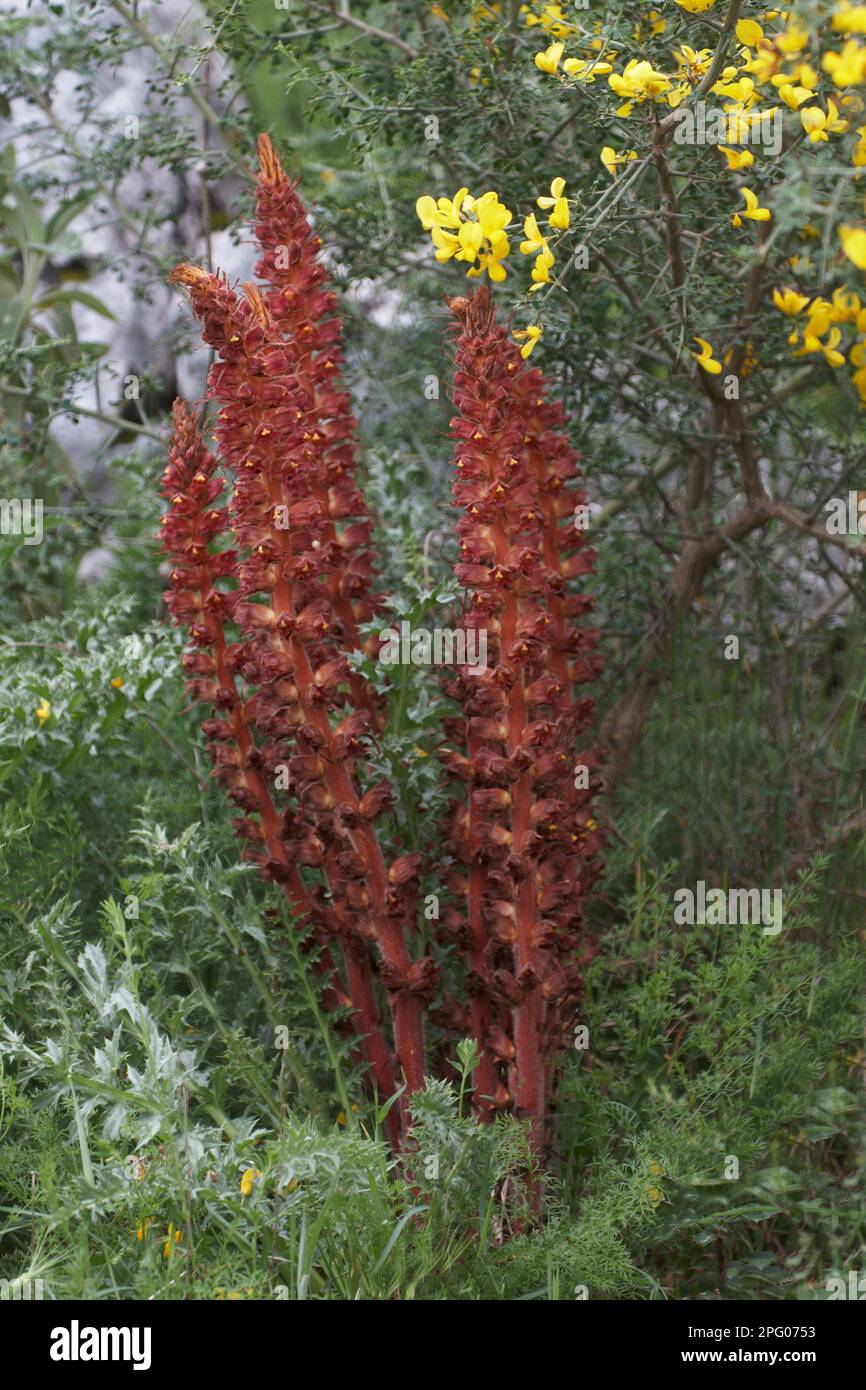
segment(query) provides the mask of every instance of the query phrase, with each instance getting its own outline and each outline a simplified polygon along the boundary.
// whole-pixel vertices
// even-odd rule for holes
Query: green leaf
[[[93,192],[85,190],[66,202],[49,218],[45,228],[47,240],[53,241],[58,234],[63,231],[76,216],[91,204],[94,196]]]
[[[77,288],[72,289],[54,290],[44,296],[38,301],[36,308],[40,309],[60,305],[68,306],[77,303],[89,308],[103,317],[110,320],[115,321],[115,316],[96,296],[87,291]]]

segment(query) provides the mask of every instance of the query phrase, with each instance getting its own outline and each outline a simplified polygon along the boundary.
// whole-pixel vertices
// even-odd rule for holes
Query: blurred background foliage
[[[447,590],[451,559],[448,296],[467,288],[458,266],[437,267],[413,210],[418,195],[492,188],[522,218],[558,174],[584,217],[611,183],[598,158],[602,143],[646,149],[652,127],[614,117],[602,82],[571,103],[532,64],[546,42],[518,5],[391,3],[75,3],[20,3],[0,19],[1,118],[7,143],[0,183],[0,494],[44,498],[43,544],[0,536],[0,1021],[0,1275],[43,1277],[52,1296],[493,1298],[825,1297],[828,1277],[864,1267],[864,676],[863,562],[777,521],[727,545],[692,602],[670,616],[667,594],[691,524],[684,502],[691,467],[714,436],[669,286],[658,187],[643,177],[600,228],[587,264],[545,301],[539,362],[566,407],[585,462],[600,559],[593,584],[607,665],[597,693],[605,721],[642,680],[650,693],[647,722],[607,801],[614,837],[591,921],[601,947],[586,984],[590,1049],[565,1058],[556,1133],[557,1163],[544,1232],[519,1234],[522,1136],[514,1124],[479,1133],[448,1088],[432,1087],[421,1117],[420,1149],[442,1159],[423,1204],[388,1159],[343,1043],[320,1015],[280,902],[238,862],[226,804],[213,788],[180,680],[178,639],[162,618],[157,492],[173,395],[202,396],[208,360],[163,277],[182,255],[244,277],[252,260],[245,232],[255,134],[267,128],[303,183],[347,316],[348,376],[366,449],[366,488],[378,515],[383,579],[402,615],[424,611]],[[773,494],[821,521],[826,499],[863,486],[864,417],[852,383],[821,361],[796,364],[768,292],[791,271],[810,292],[861,288],[854,267],[801,229],[834,226],[862,198],[835,152],[822,160],[795,138],[767,177],[777,228],[761,310],[743,319],[742,294],[755,244],[729,231],[735,200],[707,150],[678,151],[674,173],[691,242],[687,329],[721,345],[743,330],[757,361],[743,385],[763,475]],[[436,857],[434,760],[437,698],[417,672],[404,672],[382,753],[417,844]],[[620,53],[669,67],[675,43],[716,43],[721,21],[656,0],[667,28],[653,31],[643,2],[594,6],[577,19]],[[751,928],[674,927],[672,891],[701,878],[714,885],[783,887],[786,926],[778,939]],[[710,458],[700,528],[723,526],[743,500],[734,452],[724,438]],[[518,327],[533,313],[522,264],[495,293]],[[740,660],[722,657],[729,633],[740,636]],[[670,638],[645,668],[660,623]]]

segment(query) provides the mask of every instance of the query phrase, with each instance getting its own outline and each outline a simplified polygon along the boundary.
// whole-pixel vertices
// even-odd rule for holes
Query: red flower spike
[[[295,385],[299,394],[305,435],[316,447],[316,466],[309,479],[311,494],[307,501],[318,501],[326,517],[355,520],[338,535],[332,519],[324,521],[321,543],[340,546],[342,562],[330,572],[329,581],[334,608],[345,628],[349,648],[360,645],[356,626],[384,611],[380,597],[371,591],[373,568],[366,505],[354,485],[356,420],[352,414],[348,395],[341,389],[339,369],[343,359],[336,298],[319,257],[322,243],[314,234],[296,186],[283,171],[268,135],[261,135],[258,144],[260,167],[256,190],[256,236],[263,251],[255,273],[271,287],[263,296],[269,314],[292,353]],[[356,703],[381,713],[369,689],[359,689]]]
[[[505,327],[496,324],[491,296],[484,288],[472,298],[451,301],[459,326],[454,395],[457,471],[453,495],[464,511],[457,529],[465,561],[456,571],[469,593],[468,616],[474,626],[487,626],[488,668],[480,673],[458,672],[456,687],[466,715],[468,769],[449,751],[450,766],[467,784],[467,799],[456,812],[454,841],[458,859],[469,865],[467,966],[474,984],[471,1003],[473,1032],[483,1055],[477,1078],[482,1113],[490,1096],[499,1107],[505,1079],[517,1113],[529,1120],[537,1152],[543,1152],[552,1056],[568,1036],[580,992],[579,947],[582,936],[582,884],[599,869],[594,854],[601,837],[587,810],[592,790],[576,788],[576,736],[592,718],[592,703],[574,699],[570,654],[587,650],[593,639],[570,620],[589,603],[574,605],[566,580],[591,570],[592,558],[572,520],[585,495],[575,489],[578,456],[561,432],[562,409],[547,402],[541,372],[525,366]]]
[[[422,996],[429,992],[430,970],[424,966],[424,988],[402,986],[415,978],[406,941],[414,920],[414,887],[392,887],[372,821],[387,809],[389,797],[365,795],[356,782],[355,760],[364,750],[376,705],[369,699],[358,712],[350,751],[333,720],[365,684],[351,675],[344,652],[357,644],[350,628],[355,616],[340,587],[349,563],[335,521],[364,511],[345,460],[326,457],[315,416],[321,402],[299,375],[297,343],[285,339],[261,291],[251,285],[241,299],[222,279],[189,266],[180,266],[169,279],[186,287],[206,339],[220,355],[209,376],[209,394],[222,402],[215,427],[221,458],[235,476],[230,513],[240,555],[237,567],[239,590],[230,607],[244,638],[232,655],[232,665],[258,694],[245,702],[244,711],[269,747],[282,740],[289,754],[297,750],[304,772],[292,776],[289,790],[305,820],[289,831],[286,847],[300,863],[323,863],[333,898],[333,912],[319,921],[342,937],[349,988],[362,1025],[376,1083],[385,1098],[393,1093],[394,1081],[374,1011],[371,966],[365,943],[376,940],[384,983],[401,982],[389,991],[396,1052],[410,1094],[424,1085]],[[235,755],[221,745],[220,770],[224,780],[241,775]],[[323,754],[316,768],[310,755]]]

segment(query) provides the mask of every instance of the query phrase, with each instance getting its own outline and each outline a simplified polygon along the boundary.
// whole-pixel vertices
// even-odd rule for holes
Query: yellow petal
[[[435,220],[437,212],[437,204],[433,197],[427,195],[423,195],[416,200],[416,212],[425,230],[430,230],[435,224]]]
[[[736,35],[741,43],[750,47],[756,47],[764,36],[761,26],[751,19],[741,19],[736,26]]]
[[[866,231],[862,228],[856,228],[843,224],[839,229],[839,236],[843,250],[848,259],[859,269],[866,270]]]
[[[535,54],[535,64],[541,70],[550,74],[555,74],[564,51],[564,45],[561,41],[551,44],[545,51]]]

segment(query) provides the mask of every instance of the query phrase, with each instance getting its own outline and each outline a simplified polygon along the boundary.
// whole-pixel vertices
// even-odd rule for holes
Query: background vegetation
[[[786,106],[784,151],[748,174],[773,216],[771,233],[730,227],[740,194],[713,147],[669,148],[676,210],[658,170],[656,119],[640,106],[626,117],[603,78],[573,94],[532,61],[556,37],[536,7],[466,3],[216,4],[23,4],[0,22],[6,149],[0,193],[0,493],[45,499],[43,544],[0,537],[0,835],[0,1278],[42,1278],[52,1298],[822,1298],[829,1276],[865,1267],[863,704],[866,700],[861,543],[823,537],[824,501],[861,487],[864,435],[858,387],[820,351],[796,360],[771,289],[859,293],[862,278],[839,244],[838,227],[862,218],[855,107],[845,134],[817,148]],[[450,573],[448,373],[443,296],[466,288],[460,266],[437,267],[413,209],[418,195],[493,188],[521,221],[558,175],[575,203],[558,269],[583,239],[589,263],[530,299],[528,264],[513,247],[500,310],[545,326],[536,357],[567,403],[588,476],[600,557],[594,589],[608,664],[597,695],[614,752],[607,808],[615,833],[591,921],[600,946],[586,985],[590,1049],[565,1058],[545,1229],[519,1231],[524,1137],[513,1122],[482,1131],[465,1115],[461,1091],[433,1085],[420,1106],[419,1152],[438,1159],[411,1189],[387,1153],[344,1048],[318,1011],[280,899],[239,863],[227,805],[212,785],[181,685],[178,638],[163,619],[157,529],[167,407],[178,388],[200,395],[207,364],[163,277],[180,255],[244,274],[251,149],[260,128],[270,129],[313,206],[347,313],[350,365],[386,582],[407,615],[428,609]],[[741,7],[695,14],[671,0],[604,5],[569,10],[568,52],[646,58],[671,73],[676,46],[717,48]],[[435,699],[420,673],[403,671],[382,751],[419,848],[435,845]],[[785,930],[673,925],[673,890],[701,878],[714,885],[783,887]],[[750,449],[689,355],[696,334],[755,363],[740,376]],[[830,8],[810,1],[791,12],[816,44],[820,104],[833,94],[819,57],[848,38],[830,28]],[[645,165],[616,203],[600,150],[633,148]],[[755,504],[756,479],[776,508],[741,534],[731,522]],[[740,636],[740,660],[724,660],[724,637]],[[688,274],[676,283],[673,224]]]

